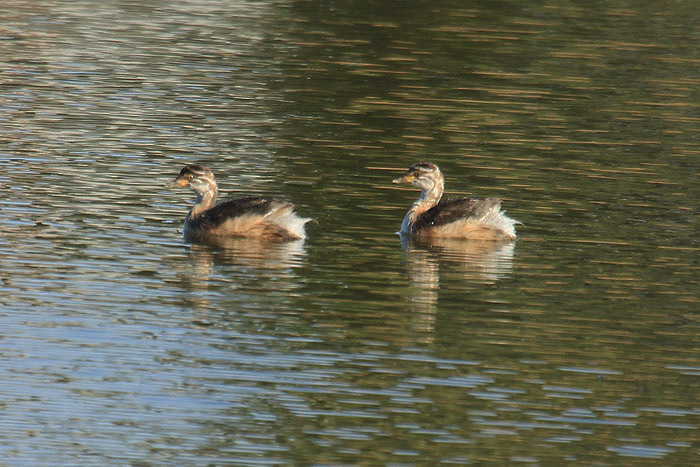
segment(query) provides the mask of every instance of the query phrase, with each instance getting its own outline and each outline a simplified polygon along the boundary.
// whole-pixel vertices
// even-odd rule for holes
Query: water
[[[691,4],[516,2],[405,2],[400,8],[380,2],[228,2],[197,0],[173,2],[8,1],[0,22],[0,185],[2,189],[0,251],[2,458],[9,465],[232,465],[629,464],[690,465],[697,462],[699,443],[698,198],[698,10]],[[192,194],[162,189],[188,161],[207,164],[217,173],[223,195],[274,194],[293,200],[302,215],[315,217],[307,241],[271,246],[241,240],[216,248],[183,244],[180,231]],[[509,215],[523,222],[517,243],[495,247],[463,242],[403,246],[394,232],[417,193],[390,181],[419,159],[438,163],[447,177],[447,193],[502,197]]]

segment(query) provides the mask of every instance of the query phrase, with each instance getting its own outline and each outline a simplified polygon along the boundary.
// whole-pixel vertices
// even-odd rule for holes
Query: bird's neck
[[[429,189],[423,189],[418,199],[413,204],[411,211],[415,212],[419,215],[428,210],[439,203],[444,191],[444,182],[438,181]]]
[[[207,190],[202,192],[197,192],[197,197],[194,205],[190,211],[188,219],[192,220],[196,218],[204,212],[214,207],[216,203],[218,192],[216,184],[210,184]]]
[[[405,217],[402,227],[402,232],[408,232],[411,230],[411,226],[415,223],[418,217],[439,203],[444,191],[444,182],[440,180],[435,183],[432,188],[422,190],[420,196],[413,204],[411,208]]]

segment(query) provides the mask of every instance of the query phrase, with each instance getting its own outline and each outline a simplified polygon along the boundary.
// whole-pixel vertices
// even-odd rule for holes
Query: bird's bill
[[[175,179],[167,184],[166,183],[166,188],[168,188],[183,187],[187,185],[188,181],[189,180],[185,177],[180,176]]]
[[[393,180],[394,185],[395,184],[404,183],[411,183],[416,178],[415,174],[412,172],[400,177],[399,177]]]

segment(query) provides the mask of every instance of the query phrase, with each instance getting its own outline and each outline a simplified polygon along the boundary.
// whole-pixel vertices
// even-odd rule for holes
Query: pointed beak
[[[167,188],[183,187],[187,185],[188,181],[185,177],[178,177],[164,186]]]
[[[406,175],[397,178],[392,181],[394,184],[405,183],[411,183],[416,178],[414,174],[412,173],[407,173]]]

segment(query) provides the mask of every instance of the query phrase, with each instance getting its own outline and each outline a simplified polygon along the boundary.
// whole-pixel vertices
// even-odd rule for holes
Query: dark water
[[[0,214],[0,419],[2,426],[0,456],[7,465],[450,465],[693,465],[700,454],[699,230],[700,12],[693,2],[406,2],[45,1],[8,0],[0,17]],[[180,231],[192,194],[161,188],[189,161],[212,166],[224,194],[276,194],[294,201],[302,215],[315,217],[307,241],[270,246],[240,240],[219,248],[183,244]],[[402,246],[395,233],[416,192],[391,185],[391,179],[419,159],[437,162],[446,174],[448,193],[503,197],[509,215],[523,222],[518,243],[496,247],[460,242]]]

